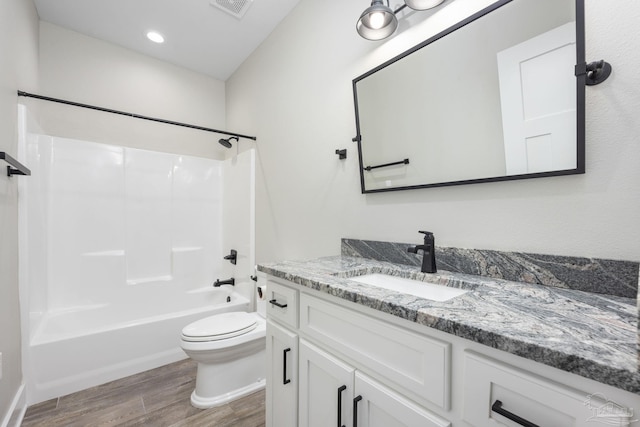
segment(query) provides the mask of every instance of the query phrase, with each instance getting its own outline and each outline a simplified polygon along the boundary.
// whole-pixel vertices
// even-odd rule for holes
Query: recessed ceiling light
[[[149,31],[146,35],[148,39],[156,43],[163,43],[164,41],[164,37],[159,33],[155,31]]]

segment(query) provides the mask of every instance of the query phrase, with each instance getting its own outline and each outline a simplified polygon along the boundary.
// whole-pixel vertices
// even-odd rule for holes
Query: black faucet
[[[230,254],[224,257],[225,260],[229,260],[231,263],[235,265],[237,260],[237,251],[233,249],[231,249]]]
[[[425,235],[424,240],[424,244],[420,245],[412,246],[408,247],[408,252],[415,253],[417,254],[419,249],[423,251],[423,258],[421,270],[424,273],[434,273],[438,270],[436,268],[435,251],[435,240],[434,236],[432,232],[424,231],[418,231]]]
[[[227,280],[222,280],[222,281],[218,279],[214,282],[213,286],[215,287],[219,287],[222,285],[228,285],[235,286],[235,279],[233,278],[231,278]]]

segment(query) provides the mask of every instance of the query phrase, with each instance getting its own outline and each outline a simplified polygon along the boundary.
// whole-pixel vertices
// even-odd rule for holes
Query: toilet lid
[[[220,340],[242,335],[254,329],[257,325],[257,321],[255,317],[252,313],[240,312],[229,312],[208,317],[192,323],[183,328],[182,333],[183,340],[197,342]]]

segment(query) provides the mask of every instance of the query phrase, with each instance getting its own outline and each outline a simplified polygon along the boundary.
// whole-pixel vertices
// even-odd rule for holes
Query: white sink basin
[[[446,301],[466,293],[466,290],[404,278],[382,274],[370,274],[349,278],[351,280],[377,287],[412,295],[423,298],[435,301]]]

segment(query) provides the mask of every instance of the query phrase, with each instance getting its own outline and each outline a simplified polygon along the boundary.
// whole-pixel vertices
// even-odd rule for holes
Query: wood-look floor
[[[265,425],[265,410],[264,391],[257,392],[246,397],[213,409],[202,410],[191,407],[190,396],[195,387],[196,364],[189,359],[175,363],[82,391],[34,405],[28,408],[21,427],[41,426],[52,427],[97,427],[101,426],[118,427],[148,426],[157,427],[212,427],[256,427]]]

